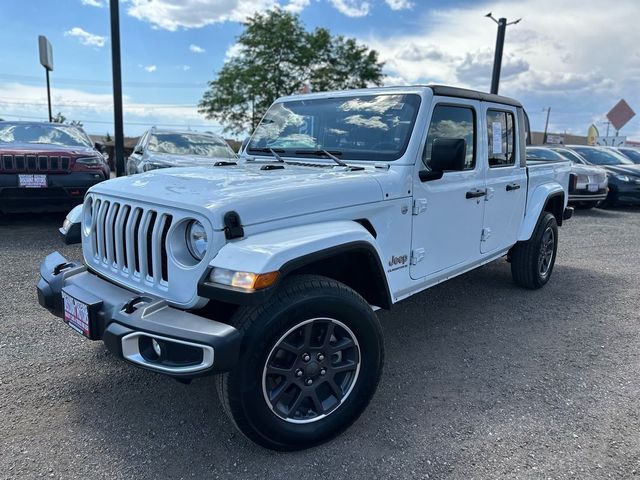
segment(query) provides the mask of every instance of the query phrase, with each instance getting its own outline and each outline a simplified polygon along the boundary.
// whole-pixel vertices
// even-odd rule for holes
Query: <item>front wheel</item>
[[[244,333],[240,359],[234,370],[219,377],[218,390],[224,409],[239,430],[250,439],[265,447],[280,450],[296,450],[319,444],[336,436],[354,422],[367,406],[375,391],[381,374],[384,354],[381,327],[369,304],[352,289],[332,279],[309,275],[299,275],[286,280],[278,293],[265,305],[241,309],[231,322]]]
[[[525,288],[534,289],[540,288],[546,284],[550,277],[555,263],[558,241],[558,230],[556,218],[550,213],[544,211],[538,222],[531,238],[527,241],[517,243],[513,248],[511,254],[511,264],[512,276],[516,284]]]

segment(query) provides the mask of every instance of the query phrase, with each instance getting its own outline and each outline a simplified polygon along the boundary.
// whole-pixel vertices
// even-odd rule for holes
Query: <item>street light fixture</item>
[[[495,51],[491,88],[491,93],[496,94],[498,93],[504,42],[506,27],[510,25],[514,25],[520,22],[522,18],[516,20],[508,23],[506,18],[495,19],[490,11],[485,17],[489,18],[495,22],[498,26]]]

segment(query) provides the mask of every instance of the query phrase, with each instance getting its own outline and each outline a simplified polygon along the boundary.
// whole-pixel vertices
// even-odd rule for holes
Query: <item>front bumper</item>
[[[619,181],[614,183],[610,182],[610,190],[611,190],[609,199],[612,204],[633,205],[640,205],[640,183],[635,182],[621,182]]]
[[[582,203],[587,202],[597,202],[605,200],[607,196],[608,192],[608,188],[601,188],[595,192],[591,192],[584,188],[582,189],[576,189],[571,191],[569,195],[569,202],[571,203],[578,202]]]
[[[166,300],[136,293],[117,286],[88,271],[86,266],[70,263],[56,251],[46,257],[41,266],[40,277],[37,287],[39,304],[58,317],[64,318],[63,292],[89,306],[90,339],[101,340],[114,355],[140,367],[180,378],[190,378],[228,371],[234,367],[238,358],[241,339],[241,333],[231,326],[169,306]],[[164,348],[161,356],[151,353],[151,339]]]
[[[82,203],[86,191],[92,186],[106,179],[105,174],[101,169],[94,172],[74,172],[62,174],[47,174],[47,188],[19,188],[18,174],[10,174],[4,173],[0,174],[0,211],[12,212],[31,211],[65,211],[78,204]]]

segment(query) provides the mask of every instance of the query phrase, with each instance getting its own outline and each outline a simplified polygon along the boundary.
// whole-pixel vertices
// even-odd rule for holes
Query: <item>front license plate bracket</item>
[[[64,320],[72,329],[88,338],[92,340],[98,340],[101,336],[101,331],[98,316],[98,312],[103,302],[98,298],[74,285],[64,286],[62,290],[63,310]]]

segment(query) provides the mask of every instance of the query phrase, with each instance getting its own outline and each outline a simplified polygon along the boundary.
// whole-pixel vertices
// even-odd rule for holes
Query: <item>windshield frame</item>
[[[397,161],[404,157],[409,147],[423,102],[423,96],[417,91],[392,91],[386,92],[374,91],[370,92],[354,91],[347,95],[343,94],[332,96],[315,96],[308,98],[301,96],[296,96],[276,101],[268,110],[252,134],[243,151],[250,156],[272,156],[268,149],[273,149],[282,156],[298,160],[331,160],[326,154],[316,153],[325,150],[336,156],[342,161],[349,161],[367,163]],[[288,139],[292,135],[282,136],[282,131],[289,126],[288,122],[273,138],[259,137],[261,126],[273,122],[269,116],[274,110],[286,108],[286,106],[300,106],[305,107],[316,103],[322,106],[333,103],[336,110],[348,102],[369,101],[383,97],[395,98],[392,105],[395,109],[401,103],[400,109],[408,102],[408,109],[413,109],[406,118],[398,119],[398,125],[404,123],[405,130],[403,136],[398,136],[401,140],[395,150],[388,149],[383,151],[370,148],[347,148],[339,144],[325,144],[318,142],[315,136],[306,135],[312,139],[314,144],[294,144],[290,146],[282,145],[283,141]],[[334,126],[326,123],[323,128],[318,126],[318,132],[326,137]],[[325,121],[331,116],[325,114],[325,119],[320,115],[311,117],[314,123]],[[361,113],[372,106],[366,105],[360,110],[354,108],[355,113]],[[388,108],[380,113],[379,117],[388,113],[392,108]],[[366,128],[354,123],[354,128]],[[299,112],[292,115],[305,116]],[[355,142],[359,138],[355,134]],[[377,117],[373,114],[371,119]]]

